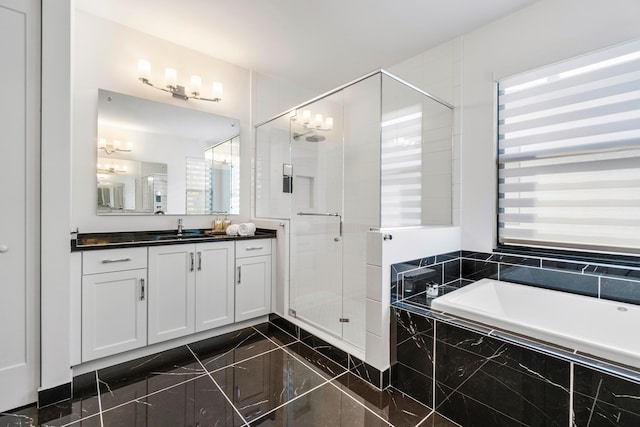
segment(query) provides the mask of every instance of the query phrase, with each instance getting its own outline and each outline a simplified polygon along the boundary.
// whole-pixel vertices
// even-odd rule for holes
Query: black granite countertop
[[[76,239],[71,239],[71,252],[79,251],[120,248],[183,244],[202,242],[231,241],[251,240],[255,239],[276,238],[276,231],[267,229],[257,229],[254,236],[229,236],[225,234],[211,234],[209,229],[184,229],[181,236],[178,236],[176,230],[143,231],[125,232],[91,233],[79,233]]]

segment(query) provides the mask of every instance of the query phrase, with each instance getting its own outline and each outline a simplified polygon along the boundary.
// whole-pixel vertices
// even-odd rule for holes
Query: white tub
[[[611,361],[636,368],[640,368],[640,306],[616,302],[578,295],[488,279],[484,279],[432,300],[431,308],[458,317],[482,323],[499,329],[513,332]]]

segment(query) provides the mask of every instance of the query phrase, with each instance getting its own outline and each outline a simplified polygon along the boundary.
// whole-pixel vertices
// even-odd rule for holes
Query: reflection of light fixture
[[[151,73],[151,66],[149,62],[141,58],[138,63],[138,68],[139,80],[143,83],[156,89],[170,93],[175,97],[186,100],[191,98],[206,101],[221,102],[223,93],[223,84],[219,82],[213,82],[212,87],[213,98],[209,98],[200,96],[202,81],[200,77],[195,75],[191,76],[191,87],[189,88],[177,84],[177,71],[172,68],[166,68],[165,73],[165,87],[159,87],[150,82],[149,78]]]
[[[323,131],[327,131],[332,130],[334,125],[334,121],[332,117],[328,117],[323,120],[322,114],[316,114],[313,116],[311,111],[307,109],[300,111],[300,117],[298,117],[299,110],[292,112],[290,116],[292,121],[300,124],[303,128],[307,129],[311,129]],[[314,118],[312,121],[312,115]]]
[[[124,145],[118,140],[109,141],[105,138],[100,138],[98,144],[98,149],[104,150],[107,154],[111,154],[115,152],[128,152],[132,151],[132,143],[128,142]]]
[[[117,163],[109,163],[105,164],[99,163],[97,165],[97,172],[104,174],[125,174],[129,171],[126,165],[121,165]]]

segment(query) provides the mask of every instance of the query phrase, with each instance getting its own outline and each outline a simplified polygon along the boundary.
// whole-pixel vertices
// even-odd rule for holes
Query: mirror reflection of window
[[[237,214],[239,210],[239,178],[237,174],[240,120],[196,110],[193,105],[182,107],[147,100],[100,89],[98,104],[98,132],[96,139],[98,183],[103,182],[105,176],[130,176],[134,181],[130,184],[125,184],[122,194],[122,203],[115,203],[111,189],[106,203],[106,191],[98,191],[97,214],[170,214],[177,215],[222,212]],[[207,161],[204,156],[209,149],[212,155],[227,149],[227,167],[220,166],[214,171],[212,160]],[[150,170],[149,165],[163,165],[164,170]]]

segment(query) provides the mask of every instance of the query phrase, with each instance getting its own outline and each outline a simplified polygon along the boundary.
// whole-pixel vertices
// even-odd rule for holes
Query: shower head
[[[323,136],[315,134],[312,130],[308,132],[300,134],[298,133],[293,133],[293,139],[297,141],[302,137],[306,135],[305,140],[309,142],[320,142],[325,140],[326,138]]]
[[[309,142],[320,142],[325,140],[326,138],[323,136],[315,134],[313,134],[306,137],[305,140]]]

